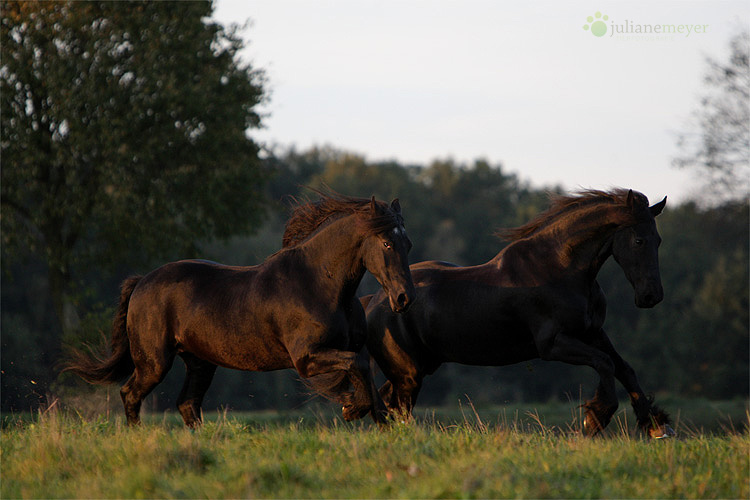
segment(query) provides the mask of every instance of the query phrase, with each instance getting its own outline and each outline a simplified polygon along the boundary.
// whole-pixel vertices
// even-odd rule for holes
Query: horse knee
[[[313,374],[311,369],[313,365],[313,362],[310,355],[305,354],[292,361],[296,370],[302,378],[310,378]]]

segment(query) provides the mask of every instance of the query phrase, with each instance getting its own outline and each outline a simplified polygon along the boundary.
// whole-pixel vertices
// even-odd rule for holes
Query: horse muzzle
[[[392,310],[397,313],[402,313],[407,311],[413,302],[414,292],[413,288],[410,290],[399,290],[389,294],[389,302]]]
[[[661,284],[657,286],[653,286],[635,295],[635,303],[638,308],[651,308],[658,304],[663,300],[664,294]]]

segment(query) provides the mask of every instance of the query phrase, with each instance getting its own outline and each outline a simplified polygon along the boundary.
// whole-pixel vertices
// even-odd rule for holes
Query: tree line
[[[666,299],[653,310],[640,310],[633,305],[632,290],[618,266],[610,261],[599,276],[610,306],[605,328],[624,357],[628,359],[648,389],[686,397],[729,398],[747,396],[748,388],[748,203],[734,202],[705,209],[690,202],[669,206],[656,222],[664,241],[660,249],[661,270]],[[400,198],[410,238],[415,242],[410,261],[437,259],[467,265],[486,262],[506,244],[494,235],[497,229],[518,226],[546,207],[550,195],[560,191],[535,189],[498,165],[480,159],[468,165],[444,159],[425,165],[403,165],[396,162],[368,162],[364,157],[330,148],[317,148],[302,152],[292,149],[269,155],[261,161],[269,180],[264,189],[265,220],[255,235],[199,242],[197,250],[180,257],[209,259],[235,265],[255,265],[280,248],[284,226],[292,201],[317,196],[304,186],[330,189],[356,196],[374,195],[380,199]],[[42,263],[32,260],[9,269],[13,278],[3,285],[3,408],[26,408],[42,395],[38,383],[50,369],[44,356],[54,324],[49,303],[46,307],[37,299],[46,295]],[[596,377],[590,369],[540,361],[508,367],[470,367],[448,364],[426,379],[420,402],[433,405],[452,404],[466,393],[477,404],[576,398],[593,390]],[[259,374],[220,370],[207,398],[206,407],[225,405],[238,409],[295,408],[311,398],[293,371]],[[162,262],[155,261],[134,269],[90,270],[80,303],[82,319],[79,328],[65,336],[66,344],[97,343],[108,331],[119,282],[130,272],[146,272]],[[182,365],[178,360],[166,381],[157,388],[152,404],[159,408],[171,408],[182,381]],[[71,379],[58,379],[51,372],[48,390],[71,394],[90,390]],[[379,285],[371,276],[361,285],[360,294],[372,293]]]

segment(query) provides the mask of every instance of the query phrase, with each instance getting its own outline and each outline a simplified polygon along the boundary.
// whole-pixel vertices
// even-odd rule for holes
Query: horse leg
[[[174,354],[162,357],[154,356],[149,359],[144,359],[134,360],[135,365],[135,369],[133,374],[121,389],[120,393],[124,406],[128,425],[136,425],[140,424],[140,410],[143,400],[153,389],[157,385],[163,380],[170,368],[174,358]]]
[[[671,420],[666,412],[653,404],[653,398],[647,397],[641,387],[634,370],[617,352],[606,334],[602,329],[599,337],[595,343],[597,347],[610,356],[615,366],[615,376],[622,384],[629,394],[630,400],[636,415],[637,422],[642,431],[653,438],[673,437],[675,433],[671,426]]]
[[[379,397],[384,401],[388,411],[398,416],[404,420],[409,420],[419,392],[421,388],[422,377],[413,376],[411,377],[398,378],[394,377],[395,381],[388,380],[379,388]]]
[[[148,323],[146,318],[137,314],[135,320],[128,325],[128,335],[130,342],[130,350],[134,366],[134,372],[120,391],[125,410],[128,425],[136,425],[140,423],[140,410],[143,399],[163,380],[171,367],[176,353],[174,346],[169,345],[164,336],[157,333],[164,331],[165,327],[160,322],[160,318],[155,318],[153,322]]]
[[[398,407],[397,401],[395,398],[395,393],[394,386],[390,380],[386,380],[386,382],[382,385],[378,391],[381,398],[384,402],[386,406],[389,411],[395,411]]]
[[[355,364],[366,384],[371,400],[373,403],[370,413],[374,421],[379,424],[386,423],[387,409],[378,391],[374,381],[375,365],[374,359],[370,355],[366,347],[359,351],[355,360]]]
[[[204,396],[210,385],[216,370],[217,366],[209,362],[200,359],[189,353],[181,353],[180,355],[184,360],[186,367],[186,377],[180,394],[177,401],[177,406],[186,426],[190,428],[196,428],[202,424],[201,407]]]
[[[582,405],[585,410],[585,416],[583,424],[585,432],[591,436],[598,434],[608,425],[618,406],[614,380],[615,369],[613,360],[604,352],[576,338],[562,334],[548,336],[553,339],[550,345],[546,345],[540,351],[541,358],[545,360],[554,360],[576,365],[584,365],[592,367],[600,375],[600,382],[593,398]]]
[[[379,394],[390,412],[398,414],[405,419],[409,419],[422,383],[424,372],[410,354],[403,350],[392,338],[389,331],[387,336],[379,342],[372,342],[368,344],[368,348],[387,379],[379,390]]]
[[[405,418],[410,418],[418,396],[422,383],[422,377],[416,374],[403,377],[395,383],[395,395],[397,402],[398,408]]]
[[[307,380],[311,387],[320,393],[342,404],[343,417],[347,420],[353,420],[361,417],[373,410],[373,402],[369,387],[361,371],[364,367],[356,365],[357,353],[327,348],[319,348],[305,353],[290,353],[294,365],[301,377]],[[352,391],[346,391],[342,388],[347,380],[351,385]],[[315,380],[320,375],[330,376]]]

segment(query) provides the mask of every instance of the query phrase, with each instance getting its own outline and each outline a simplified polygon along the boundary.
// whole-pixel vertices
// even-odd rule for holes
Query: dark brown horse
[[[618,405],[615,389],[615,378],[623,384],[629,394],[640,426],[654,438],[672,434],[667,415],[653,405],[641,388],[632,369],[616,351],[602,327],[605,319],[606,302],[596,276],[605,261],[613,255],[634,288],[636,306],[651,308],[663,299],[658,262],[659,235],[654,220],[666,204],[666,199],[650,208],[644,195],[632,191],[616,190],[612,192],[590,191],[556,200],[551,208],[526,225],[503,233],[512,243],[486,264],[470,267],[459,267],[441,262],[421,262],[410,267],[418,294],[414,306],[404,315],[390,314],[383,293],[361,299],[367,310],[368,349],[388,379],[380,391],[389,409],[407,413],[411,412],[425,376],[432,373],[444,362],[491,366],[501,366],[536,358],[590,366],[600,375],[600,381],[595,397],[585,403],[584,427],[589,434],[596,434],[608,424]]]
[[[258,266],[235,267],[194,260],[169,263],[142,277],[130,277],[122,286],[120,304],[114,320],[110,356],[93,356],[75,352],[63,370],[72,371],[91,383],[111,383],[130,377],[120,391],[129,425],[139,422],[140,403],[167,374],[177,354],[186,362],[187,374],[177,405],[186,425],[192,427],[201,423],[200,406],[218,365],[241,370],[262,371],[295,368],[312,388],[341,403],[345,419],[360,418],[370,411],[376,420],[381,420],[385,410],[372,379],[366,354],[356,355],[364,345],[366,332],[364,310],[354,294],[366,269],[382,284],[394,312],[404,312],[415,295],[406,257],[412,245],[405,233],[398,199],[389,205],[371,200],[332,195],[315,202],[298,206],[287,224],[282,249]]]

